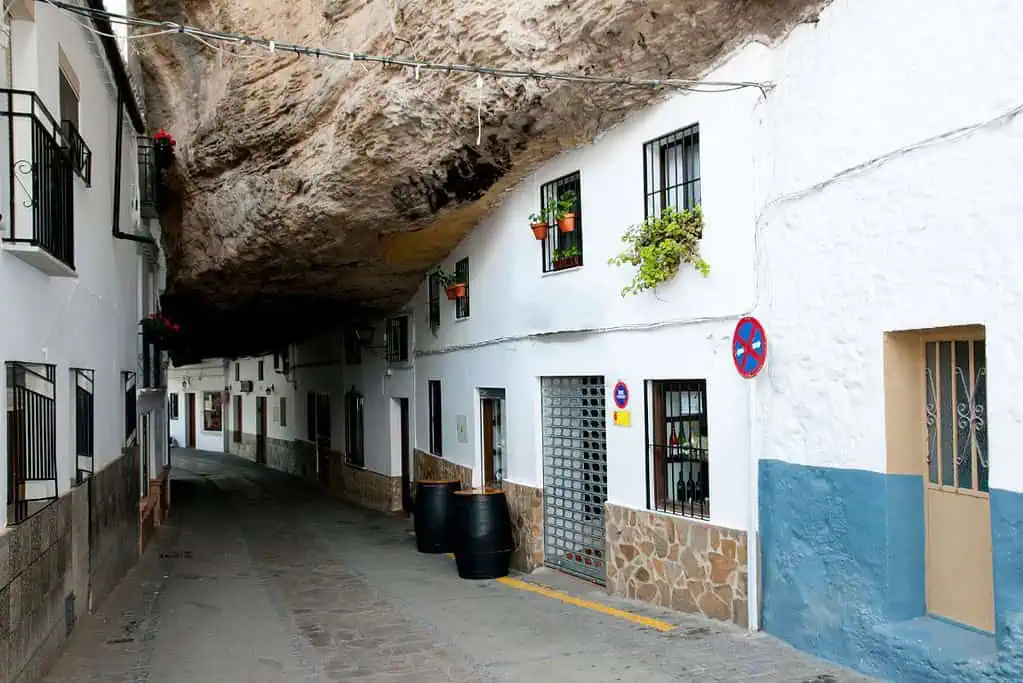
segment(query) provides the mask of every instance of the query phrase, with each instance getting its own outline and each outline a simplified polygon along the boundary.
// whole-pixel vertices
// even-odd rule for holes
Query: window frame
[[[710,519],[712,492],[710,484],[710,449],[707,379],[650,379],[644,381],[645,417],[645,449],[647,509],[684,518],[706,521]],[[678,486],[688,470],[687,487],[706,490],[703,498],[689,500],[694,490],[688,490],[680,502],[677,498]],[[682,453],[685,448],[678,439],[692,443],[694,421],[699,445]],[[677,414],[671,408],[677,405],[665,396],[670,393],[678,393]],[[699,410],[694,413],[693,393],[698,395],[695,407]],[[675,448],[679,449],[678,455],[665,455]],[[687,434],[682,431],[687,422],[691,431]],[[657,443],[661,436],[668,443]],[[685,393],[689,397],[683,404]],[[673,430],[668,434],[669,424]],[[671,490],[672,481],[676,486]]]
[[[543,212],[553,203],[570,191],[575,192],[576,198],[574,207],[575,225],[573,231],[566,233],[561,232],[555,219],[551,216],[548,221],[547,237],[541,242],[541,268],[543,273],[559,272],[582,267],[584,253],[582,227],[581,194],[581,174],[578,170],[540,185],[540,205]],[[571,248],[579,249],[579,256],[567,258],[567,263],[557,266],[558,261],[555,257],[558,251]]]
[[[280,427],[287,427],[287,401],[285,396],[281,396],[279,399],[279,410],[280,414],[279,423]]]
[[[455,264],[455,274],[461,278],[456,281],[465,284],[465,291],[464,296],[460,297],[455,300],[455,316],[456,320],[464,320],[470,318],[470,293],[469,270],[469,257],[467,256],[459,260]]]
[[[407,363],[410,359],[410,318],[406,315],[387,317],[386,326],[386,359],[388,363]]]
[[[5,414],[7,437],[4,445],[7,456],[7,523],[12,526],[23,522],[60,497],[57,427],[57,388],[56,366],[52,364],[16,361],[7,361],[4,366],[7,380]],[[47,490],[52,489],[52,495],[46,495],[29,497],[29,483],[45,482]]]
[[[218,391],[202,391],[201,398],[202,432],[211,433],[223,433],[223,393]],[[211,423],[207,416],[219,414],[219,420],[214,427],[207,426]],[[206,401],[207,396],[211,397],[214,404],[213,409],[207,409],[207,405]]]
[[[170,420],[179,420],[180,418],[179,394],[176,392],[172,392],[168,394],[168,415]]]
[[[702,203],[702,165],[700,161],[700,124],[696,122],[644,143],[643,148],[644,190],[644,218],[650,218],[661,213],[668,205],[678,210],[690,210]],[[683,182],[670,185],[665,184],[668,166],[668,151],[680,147],[683,162],[688,162],[690,158],[685,155],[687,149],[695,149],[695,164],[686,163],[682,163]],[[675,180],[678,180],[678,166],[676,165]],[[690,172],[695,172],[695,177],[689,177]],[[656,163],[657,174],[652,173]],[[674,192],[674,202],[670,199]],[[681,195],[681,205],[677,202]]]
[[[130,446],[137,442],[138,428],[137,399],[137,380],[136,373],[132,371],[122,371],[122,392],[124,399],[124,431],[125,429],[124,441],[125,445]]]

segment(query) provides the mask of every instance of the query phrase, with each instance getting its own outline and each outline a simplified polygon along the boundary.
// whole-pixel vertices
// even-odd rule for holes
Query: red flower
[[[165,129],[161,128],[154,136],[154,140],[158,141],[167,141],[172,146],[176,145],[176,141]]]
[[[180,332],[180,326],[177,324],[173,324],[172,326],[172,330],[175,332]]]

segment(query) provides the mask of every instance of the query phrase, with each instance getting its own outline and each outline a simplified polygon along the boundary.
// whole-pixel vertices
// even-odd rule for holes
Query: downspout
[[[156,242],[152,237],[125,233],[120,230],[120,214],[123,144],[124,112],[123,97],[119,89],[118,94],[114,168],[113,207],[112,233],[114,238],[149,244],[156,246]]]

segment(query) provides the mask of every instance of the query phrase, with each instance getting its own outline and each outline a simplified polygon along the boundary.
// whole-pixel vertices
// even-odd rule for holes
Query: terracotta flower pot
[[[548,228],[548,223],[538,222],[540,223],[532,223],[531,228],[536,239],[541,241],[546,239]]]
[[[454,300],[465,296],[466,287],[465,283],[457,283],[446,288],[446,295],[449,300]]]
[[[567,213],[557,221],[561,232],[565,233],[574,231],[575,223],[575,213]]]

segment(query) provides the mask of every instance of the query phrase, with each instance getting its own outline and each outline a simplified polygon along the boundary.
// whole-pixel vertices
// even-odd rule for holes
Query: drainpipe
[[[116,140],[115,145],[114,170],[113,203],[112,233],[114,238],[149,244],[157,246],[153,237],[125,233],[120,230],[120,210],[123,146],[124,110],[123,97],[119,89],[117,104]]]

